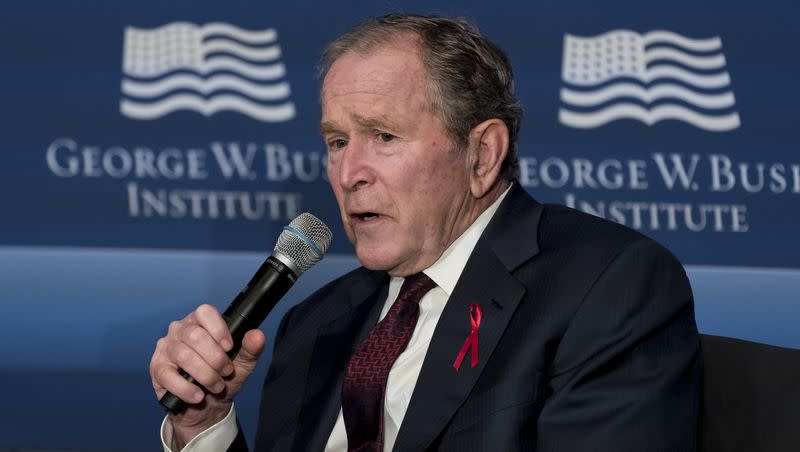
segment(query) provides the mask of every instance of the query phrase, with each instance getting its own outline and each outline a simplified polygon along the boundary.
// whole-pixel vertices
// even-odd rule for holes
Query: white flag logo
[[[562,73],[563,86],[560,92],[561,106],[558,120],[566,126],[585,129],[598,127],[619,119],[634,119],[649,125],[668,119],[683,121],[701,129],[717,132],[728,131],[740,126],[739,114],[733,110],[736,101],[730,87],[730,77],[725,69],[726,61],[721,51],[722,43],[718,37],[707,39],[692,39],[667,31],[655,31],[643,34],[625,30],[616,30],[592,37],[581,37],[565,34]]]
[[[127,117],[140,120],[153,120],[178,110],[190,110],[209,116],[223,110],[236,111],[263,122],[283,122],[295,117],[295,105],[289,100],[290,90],[289,83],[285,80],[286,68],[280,61],[281,51],[277,43],[277,32],[273,29],[254,31],[241,29],[225,23],[212,23],[201,26],[184,22],[175,22],[150,30],[126,27],[124,43],[122,93],[120,112]]]

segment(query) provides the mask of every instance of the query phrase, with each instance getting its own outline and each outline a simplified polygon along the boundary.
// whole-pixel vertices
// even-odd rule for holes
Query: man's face
[[[469,165],[466,152],[456,150],[439,117],[429,110],[426,86],[426,75],[415,44],[410,41],[399,41],[394,45],[382,46],[365,55],[349,52],[338,59],[326,75],[322,90],[322,133],[328,149],[328,176],[337,200],[345,230],[361,263],[368,268],[386,270],[392,275],[403,276],[423,270],[435,262],[445,249],[463,232],[474,218],[469,218],[472,205],[469,182]]]

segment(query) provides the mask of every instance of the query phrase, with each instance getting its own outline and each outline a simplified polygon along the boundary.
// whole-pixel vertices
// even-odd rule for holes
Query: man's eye
[[[337,139],[329,142],[329,145],[331,148],[338,149],[345,147],[347,145],[347,141],[343,139]]]
[[[389,133],[384,133],[379,133],[379,135],[378,135],[381,141],[385,142],[389,142],[393,140],[395,137],[395,136]]]

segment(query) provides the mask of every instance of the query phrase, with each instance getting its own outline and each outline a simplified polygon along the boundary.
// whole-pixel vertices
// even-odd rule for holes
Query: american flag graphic
[[[185,22],[175,22],[153,29],[126,27],[124,36],[122,94],[119,111],[126,117],[141,120],[153,120],[178,110],[189,110],[208,116],[224,110],[235,111],[263,122],[281,122],[295,118],[295,105],[289,100],[290,89],[284,64],[280,62],[281,53],[275,29],[259,30],[245,30],[226,23],[210,23],[202,26]]]
[[[692,39],[667,31],[654,31],[643,34],[627,30],[615,30],[593,37],[580,37],[566,34],[564,38],[562,77],[563,85],[560,92],[559,122],[569,127],[585,129],[599,127],[618,119],[634,119],[649,125],[668,119],[682,121],[705,130],[717,132],[728,131],[740,127],[740,118],[735,109],[735,98],[731,90],[720,38]]]

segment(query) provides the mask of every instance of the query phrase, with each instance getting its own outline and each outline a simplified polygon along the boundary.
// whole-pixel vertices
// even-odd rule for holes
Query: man
[[[331,44],[323,57],[322,133],[328,148],[328,174],[348,236],[363,267],[332,282],[286,314],[277,333],[273,358],[263,389],[256,450],[294,450],[667,451],[694,450],[698,405],[699,354],[691,291],[681,265],[663,248],[633,230],[562,207],[537,204],[515,181],[520,108],[513,94],[513,77],[506,56],[465,21],[392,14],[363,23]],[[165,418],[161,436],[175,450],[247,450],[232,408],[233,397],[252,370],[266,340],[258,329],[247,333],[240,353],[232,362],[224,354],[231,346],[228,330],[215,308],[203,306],[173,325],[159,342],[150,366],[157,397],[168,390],[192,404],[184,414]],[[209,390],[205,393],[179,376],[176,369],[183,368]]]

